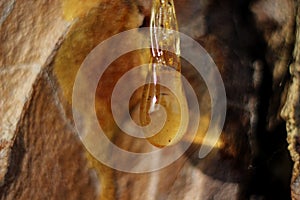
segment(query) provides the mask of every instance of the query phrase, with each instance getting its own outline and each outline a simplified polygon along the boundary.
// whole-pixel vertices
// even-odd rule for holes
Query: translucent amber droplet
[[[150,27],[151,45],[151,62],[149,66],[149,70],[147,76],[147,84],[145,84],[140,108],[140,119],[142,126],[146,126],[158,119],[165,120],[163,128],[155,134],[146,138],[150,143],[158,147],[162,147],[177,143],[185,133],[187,128],[188,123],[187,104],[185,95],[182,88],[181,75],[178,73],[174,73],[174,70],[180,73],[181,68],[180,61],[180,39],[178,33],[168,30],[170,29],[178,31],[176,16],[173,1],[171,0],[155,0],[152,6],[152,10]],[[168,87],[161,85],[161,83],[167,83]],[[155,125],[151,124],[154,131]],[[163,112],[167,115],[164,117]]]

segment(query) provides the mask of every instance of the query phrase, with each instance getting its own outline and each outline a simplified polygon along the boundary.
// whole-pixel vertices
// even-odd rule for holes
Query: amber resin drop
[[[155,120],[164,120],[164,126],[155,134],[147,138],[148,141],[155,146],[162,147],[177,143],[185,133],[188,125],[188,109],[185,95],[183,91],[180,73],[174,73],[174,70],[180,72],[181,68],[180,61],[180,42],[174,5],[173,1],[155,0],[152,6],[152,11],[150,27],[151,43],[151,60],[147,77],[147,83],[144,88],[140,109],[140,119],[142,126],[152,125],[150,130],[148,129],[144,129],[147,134],[156,129],[155,124],[151,124]],[[168,87],[161,85],[161,83],[167,83]],[[171,32],[169,29],[175,30]]]

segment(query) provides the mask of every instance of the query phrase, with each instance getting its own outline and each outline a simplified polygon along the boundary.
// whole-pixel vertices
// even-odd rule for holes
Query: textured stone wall
[[[58,97],[57,86],[49,75],[49,65],[55,56],[56,52],[73,22],[64,19],[62,1],[23,1],[13,0],[0,2],[0,37],[1,43],[0,52],[0,83],[0,91],[1,95],[0,106],[1,121],[0,126],[0,180],[1,184],[0,195],[1,199],[95,199],[98,194],[99,181],[95,173],[88,165],[84,150],[76,135],[73,127],[68,119]]]
[[[292,194],[293,199],[300,199],[300,165],[299,167],[300,157],[299,158],[300,151],[299,147],[300,143],[300,111],[300,70],[299,63],[300,59],[299,44],[300,34],[299,25],[300,14],[299,5],[297,5],[296,10],[296,26],[295,30],[296,36],[295,44],[293,54],[293,62],[290,64],[289,69],[290,77],[290,81],[288,85],[288,92],[285,104],[282,110],[281,116],[286,120],[286,126],[288,133],[287,140],[289,144],[289,150],[291,154],[292,158],[294,162],[293,175],[291,180],[291,184]]]

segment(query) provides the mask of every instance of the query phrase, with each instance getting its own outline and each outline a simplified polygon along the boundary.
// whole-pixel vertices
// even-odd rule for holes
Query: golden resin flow
[[[187,130],[188,122],[188,109],[185,95],[183,91],[180,73],[181,70],[180,59],[180,38],[178,32],[178,28],[173,0],[153,0],[150,26],[151,46],[151,60],[147,76],[147,83],[144,87],[140,109],[140,117],[141,125],[145,127],[158,119],[165,120],[164,126],[154,135],[146,138],[150,143],[158,147],[162,147],[179,142]],[[156,130],[155,124],[151,124],[151,130]],[[161,85],[162,82],[166,83],[170,86],[166,87]],[[179,73],[174,73],[175,69]],[[163,113],[165,113],[166,117],[163,117]],[[176,31],[174,32],[169,30],[171,29]]]

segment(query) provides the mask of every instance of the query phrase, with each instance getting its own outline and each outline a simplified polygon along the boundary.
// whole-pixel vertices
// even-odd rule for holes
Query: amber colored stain
[[[130,29],[139,27],[142,23],[143,18],[139,15],[137,7],[122,1],[116,1],[92,0],[88,1],[76,0],[64,0],[62,4],[65,19],[73,22],[69,30],[57,52],[53,62],[53,73],[56,78],[63,96],[66,101],[68,107],[72,102],[72,91],[77,72],[86,56],[99,44],[106,39],[120,32]],[[102,86],[97,92],[96,97],[96,111],[99,118],[99,123],[103,125],[108,137],[111,138],[115,133],[115,124],[112,118],[107,98],[108,94],[113,90],[113,85],[109,84],[107,79],[117,81],[113,73],[108,72],[106,78],[103,82]],[[97,171],[101,182],[101,199],[114,199],[114,181],[112,175],[113,171],[99,162],[88,153],[88,158],[91,162],[93,166]],[[118,65],[125,71],[129,66],[124,62]],[[121,69],[119,67],[113,69]],[[70,110],[69,106],[66,110]],[[85,119],[86,123],[89,119]],[[118,13],[116,15],[116,9]]]
[[[64,18],[69,21],[73,20],[78,17],[80,17],[84,15],[92,8],[98,6],[101,1],[102,0],[63,0],[62,2]]]

